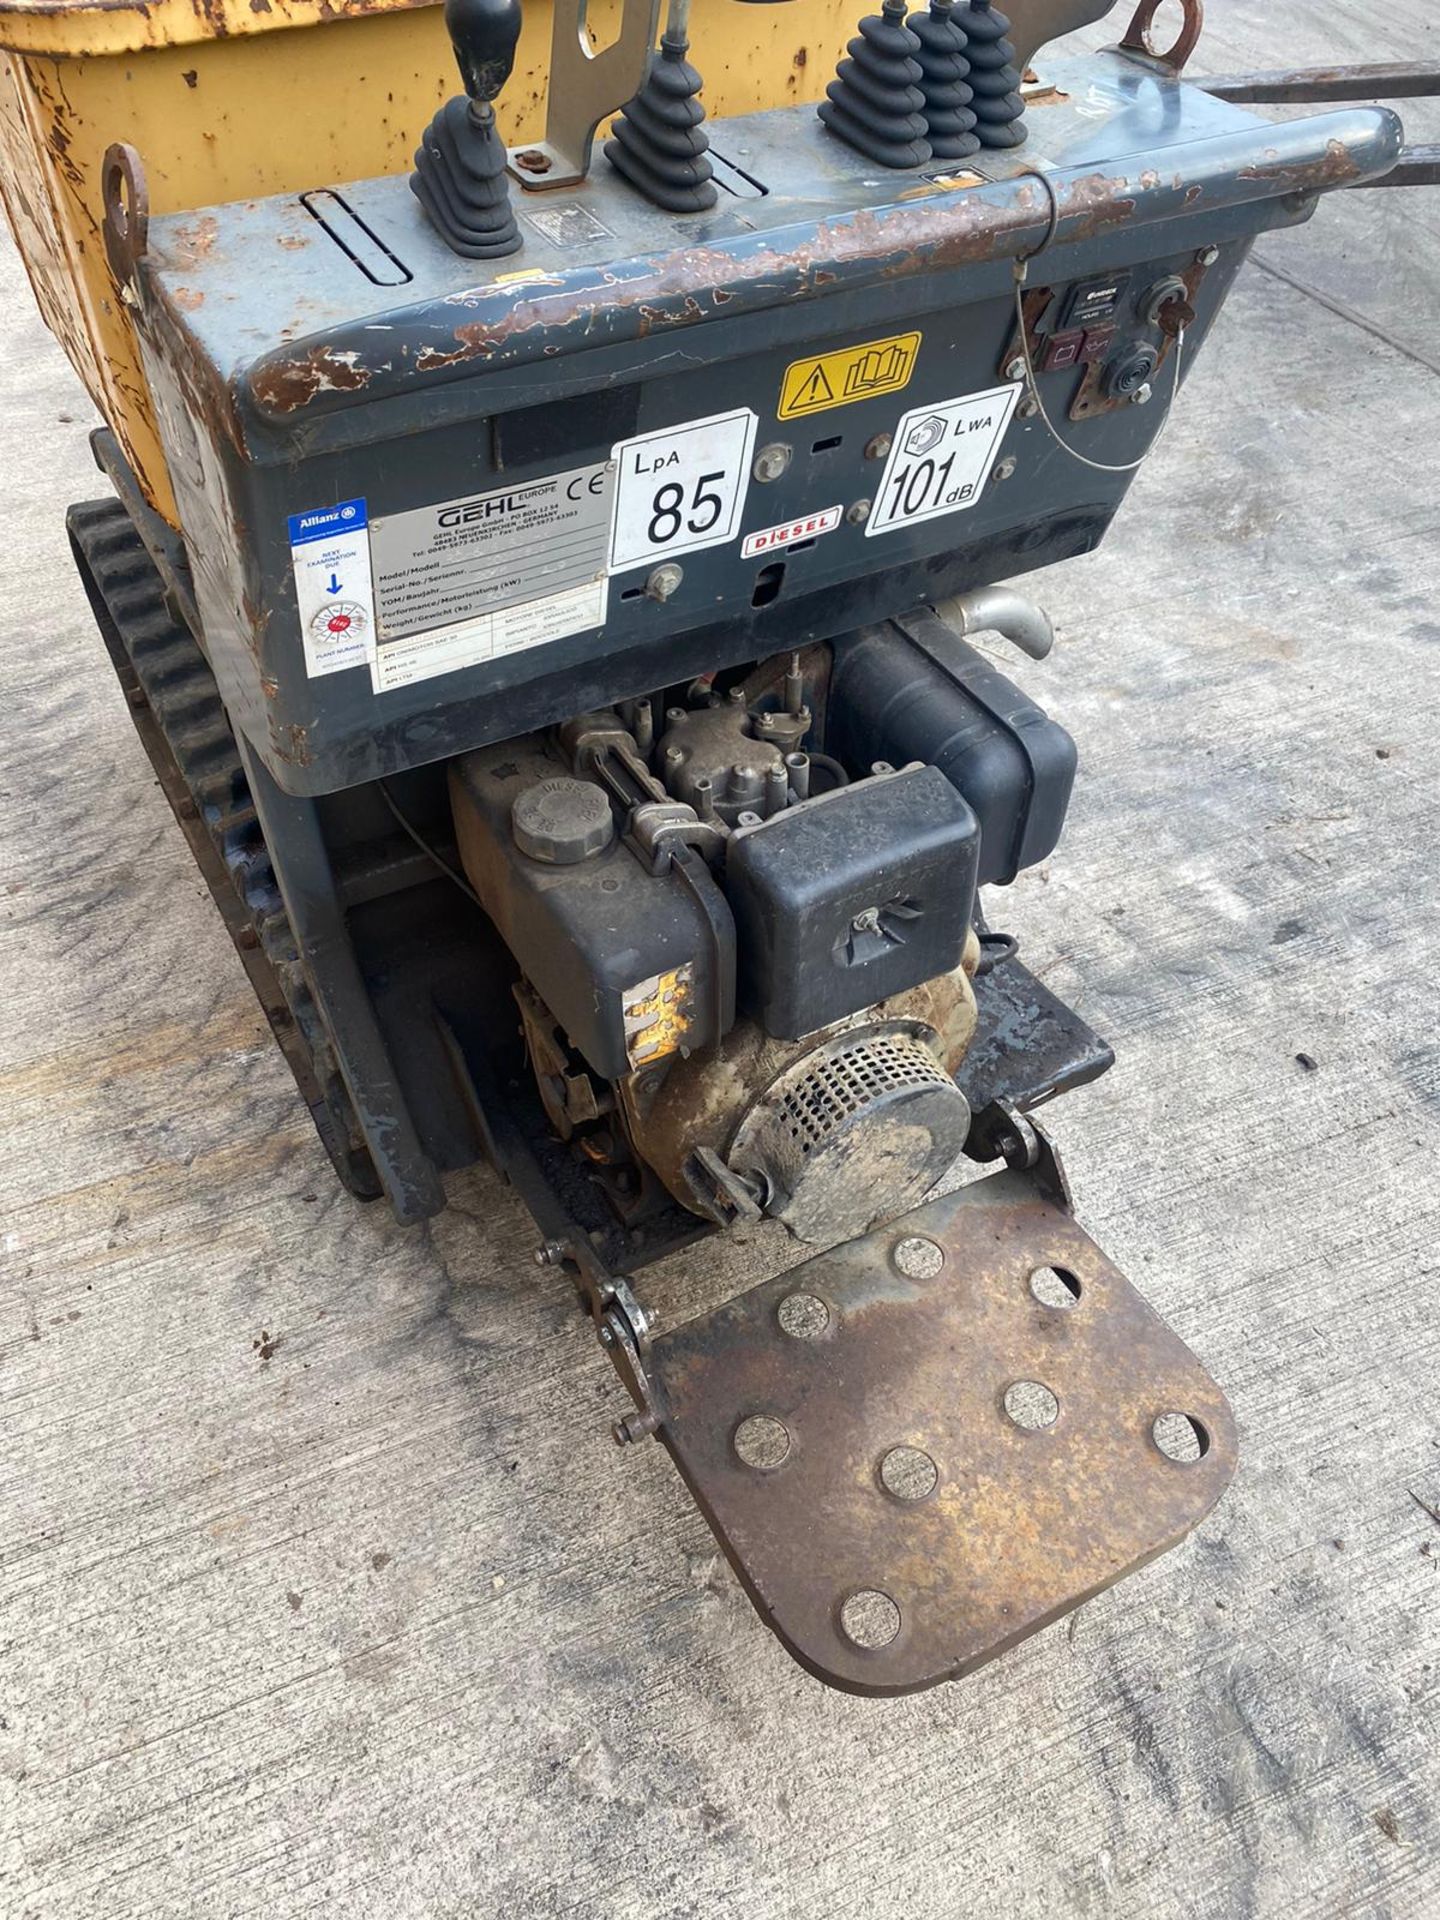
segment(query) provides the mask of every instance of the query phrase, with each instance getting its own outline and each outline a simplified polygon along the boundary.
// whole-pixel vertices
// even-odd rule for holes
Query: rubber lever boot
[[[982,147],[1003,148],[1021,145],[1027,137],[1023,123],[1024,103],[1020,93],[1021,75],[1014,62],[1014,49],[1006,37],[1011,26],[1008,18],[991,7],[991,0],[973,0],[961,20],[968,40],[967,55],[970,66],[971,107],[977,121],[975,130]]]
[[[603,148],[607,159],[651,203],[671,213],[697,212],[714,206],[718,197],[707,152],[709,143],[702,126],[705,111],[698,97],[703,80],[688,60],[688,36],[667,28],[645,81],[611,126],[612,137]]]
[[[922,69],[917,59],[921,42],[905,24],[906,0],[884,0],[882,13],[861,19],[858,35],[847,44],[849,57],[841,60],[817,112],[827,130],[867,158],[883,166],[899,169],[922,165],[932,157],[923,114]]]
[[[500,257],[517,251],[523,242],[509,201],[505,148],[499,137],[492,103],[512,72],[522,17],[520,0],[445,0],[444,17],[466,94],[449,99],[431,122],[416,153],[410,185],[439,234],[456,254],[477,259]]]
[[[930,0],[929,12],[911,12],[906,23],[921,43],[916,58],[922,69],[921,87],[928,140],[935,158],[952,159],[967,157],[977,151],[981,143],[975,132],[976,116],[970,109],[973,88],[967,83],[970,70],[965,32],[953,0]]]

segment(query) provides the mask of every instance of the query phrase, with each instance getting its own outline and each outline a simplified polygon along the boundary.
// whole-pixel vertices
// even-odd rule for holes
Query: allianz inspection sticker
[[[982,494],[1022,388],[1016,383],[910,410],[900,419],[865,531],[866,538],[975,506]]]
[[[317,677],[368,663],[374,643],[374,592],[371,570],[366,501],[362,497],[287,517],[297,606],[308,676]]]

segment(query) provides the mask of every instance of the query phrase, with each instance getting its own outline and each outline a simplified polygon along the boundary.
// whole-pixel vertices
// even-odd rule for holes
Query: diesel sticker
[[[617,472],[609,564],[611,573],[728,542],[737,534],[749,478],[757,421],[754,411],[742,409],[688,422],[620,443],[613,448]]]
[[[868,537],[975,506],[983,491],[1022,387],[1017,383],[906,412],[895,430],[891,449],[864,532]]]
[[[752,532],[745,537],[741,550],[742,558],[748,559],[760,554],[814,539],[837,528],[842,518],[842,506],[836,505],[789,522]]]
[[[922,336],[918,331],[817,355],[793,363],[785,370],[776,416],[781,420],[801,417],[904,389],[912,376]]]
[[[378,630],[371,675],[377,692],[601,624],[605,609],[604,571],[610,511],[610,467],[604,462],[375,520],[371,530]]]
[[[288,524],[298,611],[307,675],[316,677],[368,663],[374,639],[374,598],[367,530],[366,500],[360,498],[290,516]]]

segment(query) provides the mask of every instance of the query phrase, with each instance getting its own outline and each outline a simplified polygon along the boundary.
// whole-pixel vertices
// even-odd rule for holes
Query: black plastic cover
[[[726,891],[736,920],[742,1001],[775,1038],[795,1039],[959,966],[970,922],[980,837],[972,810],[938,768],[920,766],[866,779],[791,808],[733,836],[726,869]]]
[[[678,1050],[718,1043],[734,1018],[734,932],[727,903],[698,856],[688,855],[686,867],[653,874],[624,841],[615,837],[567,866],[531,857],[516,843],[512,817],[516,801],[536,784],[566,776],[566,767],[548,755],[542,735],[532,735],[472,752],[451,763],[450,786],[457,840],[466,873],[492,922],[539,995],[594,1072],[613,1080]]]
[[[978,884],[1005,884],[1052,852],[1060,837],[1077,766],[1076,746],[1066,731],[927,607],[898,619],[856,630],[835,640],[826,747],[854,769],[882,759],[895,763],[921,760],[939,767],[969,803],[981,827]]]

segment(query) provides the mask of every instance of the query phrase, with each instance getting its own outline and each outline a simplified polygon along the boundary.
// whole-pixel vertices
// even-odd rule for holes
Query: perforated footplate
[[[653,1342],[650,1359],[666,1444],[762,1615],[797,1658],[823,1681],[858,1693],[898,1694],[964,1675],[1180,1541],[1217,1502],[1235,1467],[1233,1417],[1215,1382],[1069,1215],[1028,1175],[1005,1171],[809,1262]]]

